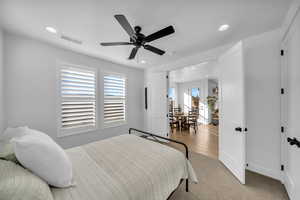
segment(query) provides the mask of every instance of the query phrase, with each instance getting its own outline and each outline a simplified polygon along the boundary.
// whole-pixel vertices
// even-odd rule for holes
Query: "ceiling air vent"
[[[61,39],[71,42],[77,44],[82,44],[82,41],[76,39],[69,36],[63,35],[61,35]]]

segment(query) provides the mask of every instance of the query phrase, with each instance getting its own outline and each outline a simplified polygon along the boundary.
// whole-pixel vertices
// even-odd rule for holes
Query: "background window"
[[[191,91],[191,96],[194,97],[200,97],[200,89],[198,88],[192,88]]]
[[[198,114],[199,110],[200,96],[200,89],[198,88],[191,88],[191,111],[196,111]]]
[[[60,90],[61,102],[60,109],[61,113],[60,130],[61,136],[70,135],[81,132],[96,128],[96,72],[92,70],[88,70],[79,68],[69,67],[62,67],[60,73]]]
[[[109,75],[104,75],[104,125],[108,126],[121,124],[126,122],[126,79],[124,76],[107,74]]]
[[[175,100],[175,88],[169,88],[168,93],[169,98],[172,98],[170,99]]]

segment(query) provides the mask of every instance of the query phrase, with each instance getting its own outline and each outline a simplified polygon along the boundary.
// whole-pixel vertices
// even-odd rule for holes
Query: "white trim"
[[[220,151],[219,158],[229,170],[236,178],[239,177],[245,177],[245,169],[243,172],[235,169],[239,169],[240,163],[237,163],[235,159],[231,156],[225,152],[221,150]],[[244,180],[237,179],[241,182],[239,183],[245,184]],[[244,166],[244,163],[243,164]]]
[[[287,116],[288,114],[287,109],[288,101],[287,97],[289,97],[285,94],[286,95],[280,95],[280,126],[283,126],[284,128],[285,133],[281,133],[280,139],[281,137],[280,146],[280,161],[282,165],[287,166],[286,153],[287,149],[286,144],[286,140],[288,123]],[[287,69],[286,56],[281,56],[280,61],[281,88],[284,88],[286,94],[287,90]],[[281,180],[284,180],[285,178],[285,173],[283,172],[281,172]],[[285,51],[286,54],[286,50],[285,45],[286,44],[282,43],[282,47],[281,49]]]
[[[265,168],[261,166],[254,163],[248,163],[248,167],[247,165],[246,169],[249,169],[247,170],[252,171],[274,179],[279,180],[280,180],[281,182],[282,178],[280,171],[270,170],[269,168]]]
[[[287,193],[291,200],[296,200],[296,195],[295,197],[296,191],[296,189],[295,184],[293,180],[289,174],[287,173],[285,173],[286,175],[284,182],[284,184],[286,188]]]
[[[56,64],[57,65],[56,70],[56,79],[57,87],[56,85],[57,93],[57,98],[56,111],[57,121],[56,125],[57,129],[57,136],[58,138],[63,137],[80,134],[89,132],[97,130],[99,128],[98,121],[99,117],[98,104],[98,75],[98,70],[95,68],[84,66],[73,64],[68,63],[63,61],[57,61]],[[96,108],[95,112],[96,117],[95,121],[95,126],[90,126],[78,128],[75,128],[67,130],[62,130],[61,127],[61,104],[62,100],[61,93],[61,80],[60,82],[61,74],[61,70],[63,67],[67,67],[71,69],[81,70],[85,71],[85,70],[94,72],[95,74],[95,89],[96,93],[95,102]]]
[[[285,166],[286,170],[281,173],[282,182],[285,186],[287,193],[291,200],[296,200],[297,193],[297,189],[294,181],[292,177],[289,173],[288,158],[287,160],[288,154],[287,156],[288,147],[286,139],[289,135],[288,118],[288,97],[289,99],[288,92],[288,69],[287,58],[286,54],[288,53],[287,44],[288,40],[292,37],[296,28],[295,24],[295,20],[299,20],[297,18],[300,14],[300,0],[295,0],[291,6],[286,18],[283,28],[284,30],[281,43],[281,47],[285,52],[285,56],[281,57],[281,87],[285,89],[285,95],[281,95],[281,123],[285,128],[285,133],[281,137],[281,161]]]
[[[102,129],[111,128],[127,125],[128,123],[128,78],[126,74],[125,73],[121,73],[110,71],[101,71],[101,77],[102,82],[101,83],[101,87],[103,88],[102,101],[102,105],[101,112],[102,110],[101,120],[102,118],[101,123]],[[107,75],[117,76],[125,79],[125,120],[115,122],[105,123],[104,120],[104,76]]]

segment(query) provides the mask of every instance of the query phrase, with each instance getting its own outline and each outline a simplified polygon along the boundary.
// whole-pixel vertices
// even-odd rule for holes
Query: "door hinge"
[[[284,171],[284,165],[281,165],[281,171]]]
[[[281,133],[284,133],[284,128],[285,127],[281,126]]]
[[[282,55],[280,56],[284,56],[285,52],[284,50],[281,50],[280,54]]]
[[[284,88],[281,88],[281,94],[284,94],[285,92]]]
[[[166,79],[170,78],[168,77],[170,76],[166,75]]]
[[[169,98],[169,95],[167,93],[166,97]]]

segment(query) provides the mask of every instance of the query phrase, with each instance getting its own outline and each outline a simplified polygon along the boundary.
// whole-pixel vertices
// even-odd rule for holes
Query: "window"
[[[171,100],[175,100],[175,88],[169,88],[168,93],[168,95]]]
[[[194,97],[199,97],[200,95],[200,89],[198,88],[192,88],[191,91],[191,96]]]
[[[104,77],[104,113],[103,111],[104,119],[104,126],[115,126],[120,125],[126,122],[126,78],[123,76],[119,75],[105,74]]]
[[[199,110],[200,96],[200,89],[198,88],[191,88],[191,111],[196,111],[198,114]]]
[[[60,95],[61,99],[60,106],[61,115],[60,122],[60,136],[76,134],[85,131],[97,128],[96,127],[96,70],[88,70],[85,68],[77,68],[65,66],[60,69]]]

